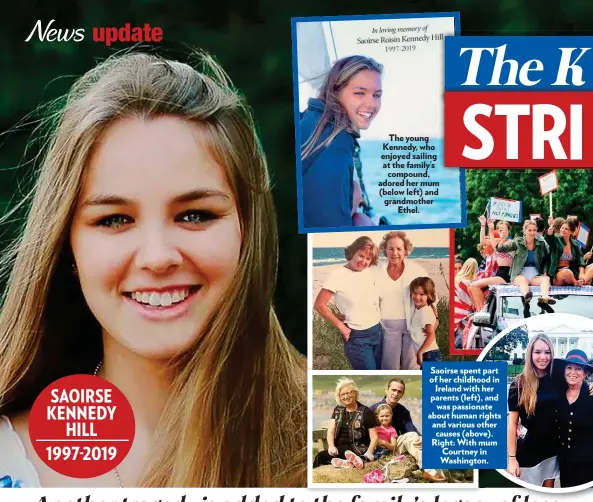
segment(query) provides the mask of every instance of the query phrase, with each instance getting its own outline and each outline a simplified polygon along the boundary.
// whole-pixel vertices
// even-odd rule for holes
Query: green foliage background
[[[58,2],[27,0],[16,2],[0,0],[1,16],[0,27],[0,133],[10,130],[40,104],[63,94],[75,79],[101,59],[128,45],[118,44],[109,48],[91,41],[91,31],[94,26],[122,26],[127,22],[137,25],[149,24],[163,28],[164,40],[157,48],[166,55],[184,58],[191,47],[202,48],[214,54],[246,96],[255,113],[273,177],[280,233],[280,263],[276,301],[278,314],[288,336],[300,350],[306,351],[306,237],[297,233],[293,99],[290,18],[298,16],[347,15],[419,12],[460,11],[462,34],[470,35],[521,34],[588,34],[593,22],[593,3],[587,0],[522,0],[441,0],[379,0],[363,3],[347,0],[321,2],[314,0],[291,2],[220,0],[216,2],[147,0],[102,0],[65,0]],[[28,125],[9,135],[0,135],[0,204],[5,207],[17,191],[17,182],[25,179],[32,165],[20,166],[28,136],[32,126]],[[79,43],[43,43],[38,41],[24,42],[37,20],[47,24],[52,18],[56,28],[85,28],[85,40]],[[575,177],[572,194],[557,195],[566,205],[558,210],[575,214],[578,207],[589,215],[593,207],[589,196],[590,177],[577,179],[579,174],[565,173]],[[480,189],[480,174],[468,172],[469,232],[475,233],[476,208],[484,206],[475,195],[486,192]],[[492,170],[482,175],[502,179],[508,190],[522,186],[522,179],[516,180],[512,174]],[[466,243],[464,229],[458,235],[464,248]],[[2,246],[9,236],[2,233]]]
[[[485,360],[500,361],[502,360],[509,361],[513,350],[520,344],[523,349],[526,349],[528,342],[528,334],[525,324],[512,330],[495,343],[488,351]]]
[[[297,233],[294,132],[290,18],[295,16],[347,15],[416,12],[460,11],[462,35],[535,34],[560,35],[590,35],[593,24],[593,3],[589,0],[456,0],[378,0],[371,2],[302,0],[295,2],[220,0],[215,2],[147,0],[65,0],[58,2],[35,0],[12,1],[0,0],[0,133],[10,130],[41,103],[63,94],[77,77],[93,66],[95,61],[127,46],[120,44],[109,48],[91,41],[92,26],[123,26],[127,21],[137,26],[146,23],[163,28],[164,40],[158,47],[171,57],[185,57],[190,47],[199,47],[214,54],[253,107],[273,175],[280,234],[280,263],[276,301],[278,314],[288,336],[300,350],[306,351],[306,237]],[[477,217],[485,208],[485,198],[491,195],[523,199],[525,211],[546,213],[546,202],[539,197],[536,172],[496,171],[467,171],[468,228],[457,230],[457,242],[464,257],[470,256],[476,244]],[[5,207],[18,191],[17,182],[24,180],[32,165],[19,167],[32,125],[0,136],[0,204]],[[591,195],[591,172],[562,171],[559,176],[561,187],[555,195],[556,214],[576,214],[592,225],[593,199]],[[85,28],[85,40],[79,43],[59,43],[23,42],[39,18],[45,23],[55,18],[55,28]],[[481,471],[480,485],[515,486],[492,471]],[[8,235],[2,233],[2,245],[6,244]]]
[[[352,378],[356,383],[361,392],[370,391],[377,395],[384,395],[387,382],[393,377],[398,377],[405,381],[405,397],[412,398],[422,398],[422,377],[419,375],[402,375],[385,373],[385,375],[362,375],[360,374],[352,375],[345,371],[343,375],[314,375],[312,380],[313,394],[319,393],[334,392],[338,380],[342,377]],[[367,405],[374,404],[362,403]]]
[[[484,213],[490,197],[498,197],[523,201],[523,218],[528,219],[530,214],[541,214],[546,223],[549,212],[549,196],[541,197],[538,177],[549,172],[549,170],[489,170],[466,170],[467,213],[468,227],[455,230],[455,250],[464,260],[471,257],[481,260],[476,248],[479,242],[480,224],[477,218]],[[576,216],[590,228],[593,224],[593,199],[592,195],[593,179],[593,170],[557,170],[559,187],[552,195],[554,217],[572,215]],[[522,223],[513,223],[511,231],[513,235],[521,235]]]

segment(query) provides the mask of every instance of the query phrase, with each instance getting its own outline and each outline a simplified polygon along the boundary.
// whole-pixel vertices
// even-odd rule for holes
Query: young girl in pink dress
[[[377,446],[374,451],[374,459],[376,460],[395,451],[396,445],[397,432],[391,424],[392,416],[393,412],[391,406],[387,404],[382,404],[377,407],[375,412],[380,425],[376,429],[378,436]]]

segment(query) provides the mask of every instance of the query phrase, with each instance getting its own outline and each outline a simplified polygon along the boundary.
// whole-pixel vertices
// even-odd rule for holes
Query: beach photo
[[[438,487],[459,488],[464,484],[470,488],[476,480],[473,470],[446,470],[423,468],[422,459],[422,383],[420,374],[402,374],[385,372],[370,374],[333,372],[328,374],[310,376],[310,404],[309,421],[311,448],[309,484],[331,486],[337,484],[363,484],[368,487],[384,487],[386,483],[396,483],[401,487],[412,486],[416,483],[422,483],[424,487]]]
[[[484,486],[509,486],[509,481],[524,487],[541,491],[570,492],[593,486],[593,463],[589,455],[593,447],[593,387],[591,376],[593,372],[593,320],[570,314],[552,314],[527,319],[520,325],[504,330],[490,344],[479,359],[487,361],[506,361],[508,365],[507,376],[508,428],[508,469],[498,471],[506,480],[501,478],[493,471],[484,472],[480,479]]]
[[[449,287],[449,230],[434,229],[430,230],[314,234],[310,236],[310,258],[312,321],[312,369],[351,370],[418,370],[424,360],[437,360],[448,357]]]
[[[567,171],[513,170],[469,170],[467,174],[468,224],[466,228],[455,230],[455,272],[451,295],[455,299],[452,320],[452,352],[456,354],[478,354],[501,330],[542,314],[567,313],[593,318],[593,252],[590,234],[592,203],[589,190],[593,182],[593,173],[586,170]]]
[[[349,231],[357,227],[371,230],[378,225],[394,229],[421,228],[451,228],[465,226],[464,172],[456,168],[443,168],[443,56],[445,36],[458,33],[459,19],[456,13],[435,14],[302,18],[293,19],[293,79],[294,83],[299,233]]]

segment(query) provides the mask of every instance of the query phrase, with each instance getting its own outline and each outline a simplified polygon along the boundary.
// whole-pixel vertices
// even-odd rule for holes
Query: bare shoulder
[[[37,455],[32,445],[29,433],[29,423],[30,409],[13,414],[11,414],[7,417],[14,431],[20,440],[20,442],[25,451],[26,457],[35,465],[37,464],[36,459],[37,459]]]
[[[35,477],[38,478],[36,482],[45,487],[60,486],[69,486],[64,481],[64,477],[51,469],[47,465],[42,462],[34,448],[29,433],[29,424],[30,410],[26,410],[18,413],[12,414],[7,417],[14,431],[20,440],[20,443],[24,449],[26,458],[30,464],[35,473]]]
[[[28,425],[29,409],[28,411],[2,416],[0,416],[0,430],[3,444],[7,443],[12,445],[20,450],[24,448],[27,453],[29,452],[30,442],[28,431]]]
[[[27,410],[7,416],[15,432],[20,436],[23,441],[28,440],[26,441],[30,443],[28,428],[29,422],[30,410]]]

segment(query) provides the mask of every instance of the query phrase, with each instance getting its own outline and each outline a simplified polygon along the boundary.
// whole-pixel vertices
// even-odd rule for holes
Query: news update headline
[[[593,37],[512,36],[504,37],[445,37],[445,166],[475,168],[561,168],[593,166],[593,141],[582,141],[593,134]]]

